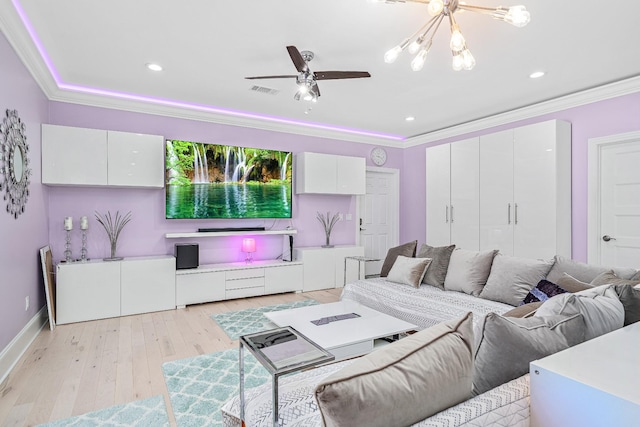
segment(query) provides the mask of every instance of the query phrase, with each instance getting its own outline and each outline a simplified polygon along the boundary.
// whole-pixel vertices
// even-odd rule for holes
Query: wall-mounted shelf
[[[195,232],[173,233],[166,233],[164,238],[193,238],[216,237],[234,236],[243,235],[292,235],[297,234],[297,229],[285,229],[283,230],[265,230],[243,231],[234,231],[212,232]]]

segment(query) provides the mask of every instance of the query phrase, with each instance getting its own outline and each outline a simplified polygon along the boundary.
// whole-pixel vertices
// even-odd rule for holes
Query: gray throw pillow
[[[640,284],[640,280],[631,280],[623,279],[616,275],[612,269],[608,271],[600,274],[590,282],[590,285],[595,287],[598,286],[610,284],[615,285],[630,285],[632,286]]]
[[[584,341],[584,321],[582,315],[578,313],[570,315],[557,315],[545,317],[513,318],[504,317],[494,313],[489,313],[484,319],[476,335],[476,347],[474,367],[473,394],[478,395],[525,374],[529,371],[529,363],[580,343]]]
[[[423,243],[416,257],[427,258],[431,258],[432,261],[428,268],[424,278],[423,283],[440,288],[444,290],[444,284],[450,260],[451,255],[455,248],[455,245],[439,247],[433,247]]]
[[[399,255],[388,274],[387,280],[392,282],[410,285],[416,288],[420,287],[423,278],[431,261],[431,258],[412,258]]]
[[[640,290],[628,285],[614,285],[613,287],[618,297],[624,308],[624,326],[627,326],[633,323],[640,321]]]
[[[386,277],[391,269],[396,260],[397,256],[402,255],[408,257],[414,257],[416,252],[417,240],[388,249],[386,257],[381,268],[380,277]]]
[[[371,427],[408,426],[470,398],[473,372],[473,331],[472,312],[459,319],[447,321],[409,336],[366,355],[321,381],[314,390],[324,426],[364,426]]]
[[[462,292],[476,296],[480,294],[487,281],[491,268],[494,257],[498,251],[492,250],[480,252],[461,249],[455,249],[451,255],[448,269],[444,284],[445,290]]]
[[[486,299],[501,302],[515,306],[519,305],[527,295],[540,281],[546,277],[553,264],[552,260],[546,261],[526,258],[507,256],[500,254],[495,257],[491,267],[491,271],[480,297]]]
[[[573,277],[583,282],[588,283],[590,282],[598,275],[609,270],[613,270],[617,275],[624,279],[629,279],[636,274],[636,270],[632,268],[615,268],[603,266],[598,266],[582,263],[556,254],[555,258],[555,262],[546,279],[554,283],[558,284],[558,280],[562,275],[562,273],[567,273]]]
[[[595,288],[583,291],[573,294],[567,293],[556,296],[544,302],[541,307],[537,310],[534,316],[539,317],[554,315],[568,315],[580,313],[584,316],[585,324],[585,340],[589,340],[604,334],[623,327],[625,315],[624,308],[615,291],[611,286],[601,286]]]
[[[557,285],[571,293],[575,293],[592,288],[593,286],[588,283],[583,282],[576,279],[567,273],[563,273],[559,280],[558,278]]]

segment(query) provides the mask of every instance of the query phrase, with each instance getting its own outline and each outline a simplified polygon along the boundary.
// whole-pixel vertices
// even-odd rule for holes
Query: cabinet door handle
[[[450,222],[453,223],[454,221],[454,208],[452,204],[450,207]]]
[[[518,223],[518,205],[516,202],[514,206],[515,207],[515,211],[514,218],[515,225],[519,224]]]
[[[447,205],[445,205],[445,223],[448,223],[449,221],[449,206]]]
[[[511,203],[508,203],[508,224],[511,224]]]

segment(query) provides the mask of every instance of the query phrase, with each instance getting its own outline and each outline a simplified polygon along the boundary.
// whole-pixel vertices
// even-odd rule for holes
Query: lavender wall
[[[32,170],[30,192],[25,213],[15,219],[6,212],[6,202],[0,196],[0,353],[35,315],[44,304],[44,296],[39,259],[38,249],[48,243],[47,226],[47,191],[40,183],[40,124],[47,120],[48,108],[48,101],[19,59],[2,33],[0,33],[0,56],[1,60],[0,73],[0,110],[3,120],[6,109],[16,109],[26,128],[27,142],[30,150],[28,156]],[[25,310],[25,296],[30,297],[30,308]]]
[[[425,214],[426,197],[425,192],[425,147],[494,132],[501,130],[552,119],[566,120],[572,124],[572,258],[586,263],[587,257],[587,161],[588,139],[598,137],[640,130],[640,92],[557,112],[493,128],[406,149],[403,153],[403,172],[401,176],[401,242],[417,239],[423,243],[426,235]]]
[[[292,220],[265,221],[245,220],[222,221],[165,220],[164,189],[129,189],[50,187],[49,217],[50,239],[54,248],[54,258],[61,259],[64,248],[63,218],[70,215],[77,219],[85,214],[90,219],[89,244],[89,256],[94,258],[107,256],[109,252],[107,236],[95,220],[94,212],[132,211],[133,220],[124,229],[119,246],[118,255],[129,256],[172,254],[175,242],[196,242],[200,244],[200,262],[205,263],[238,261],[245,258],[240,249],[240,237],[173,239],[165,239],[165,233],[195,231],[200,227],[263,226],[281,229],[289,225],[300,232],[295,238],[296,246],[316,246],[324,244],[324,232],[316,217],[316,211],[329,211],[355,214],[355,196],[294,195]],[[164,135],[168,139],[178,139],[300,152],[305,151],[367,157],[372,146],[331,139],[303,136],[189,120],[134,113],[55,102],[50,104],[50,124]],[[257,241],[258,251],[254,256],[258,259],[273,259],[281,254],[282,236],[261,236]],[[355,240],[355,220],[338,222],[332,234],[332,244],[353,244]],[[402,149],[388,148],[388,167],[400,168],[402,164]],[[76,230],[73,234],[74,257],[79,255],[80,233]]]

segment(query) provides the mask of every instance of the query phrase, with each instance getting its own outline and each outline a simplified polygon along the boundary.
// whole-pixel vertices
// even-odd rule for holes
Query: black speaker
[[[181,244],[175,244],[176,269],[184,269],[197,268],[199,265],[199,244],[179,243]]]

